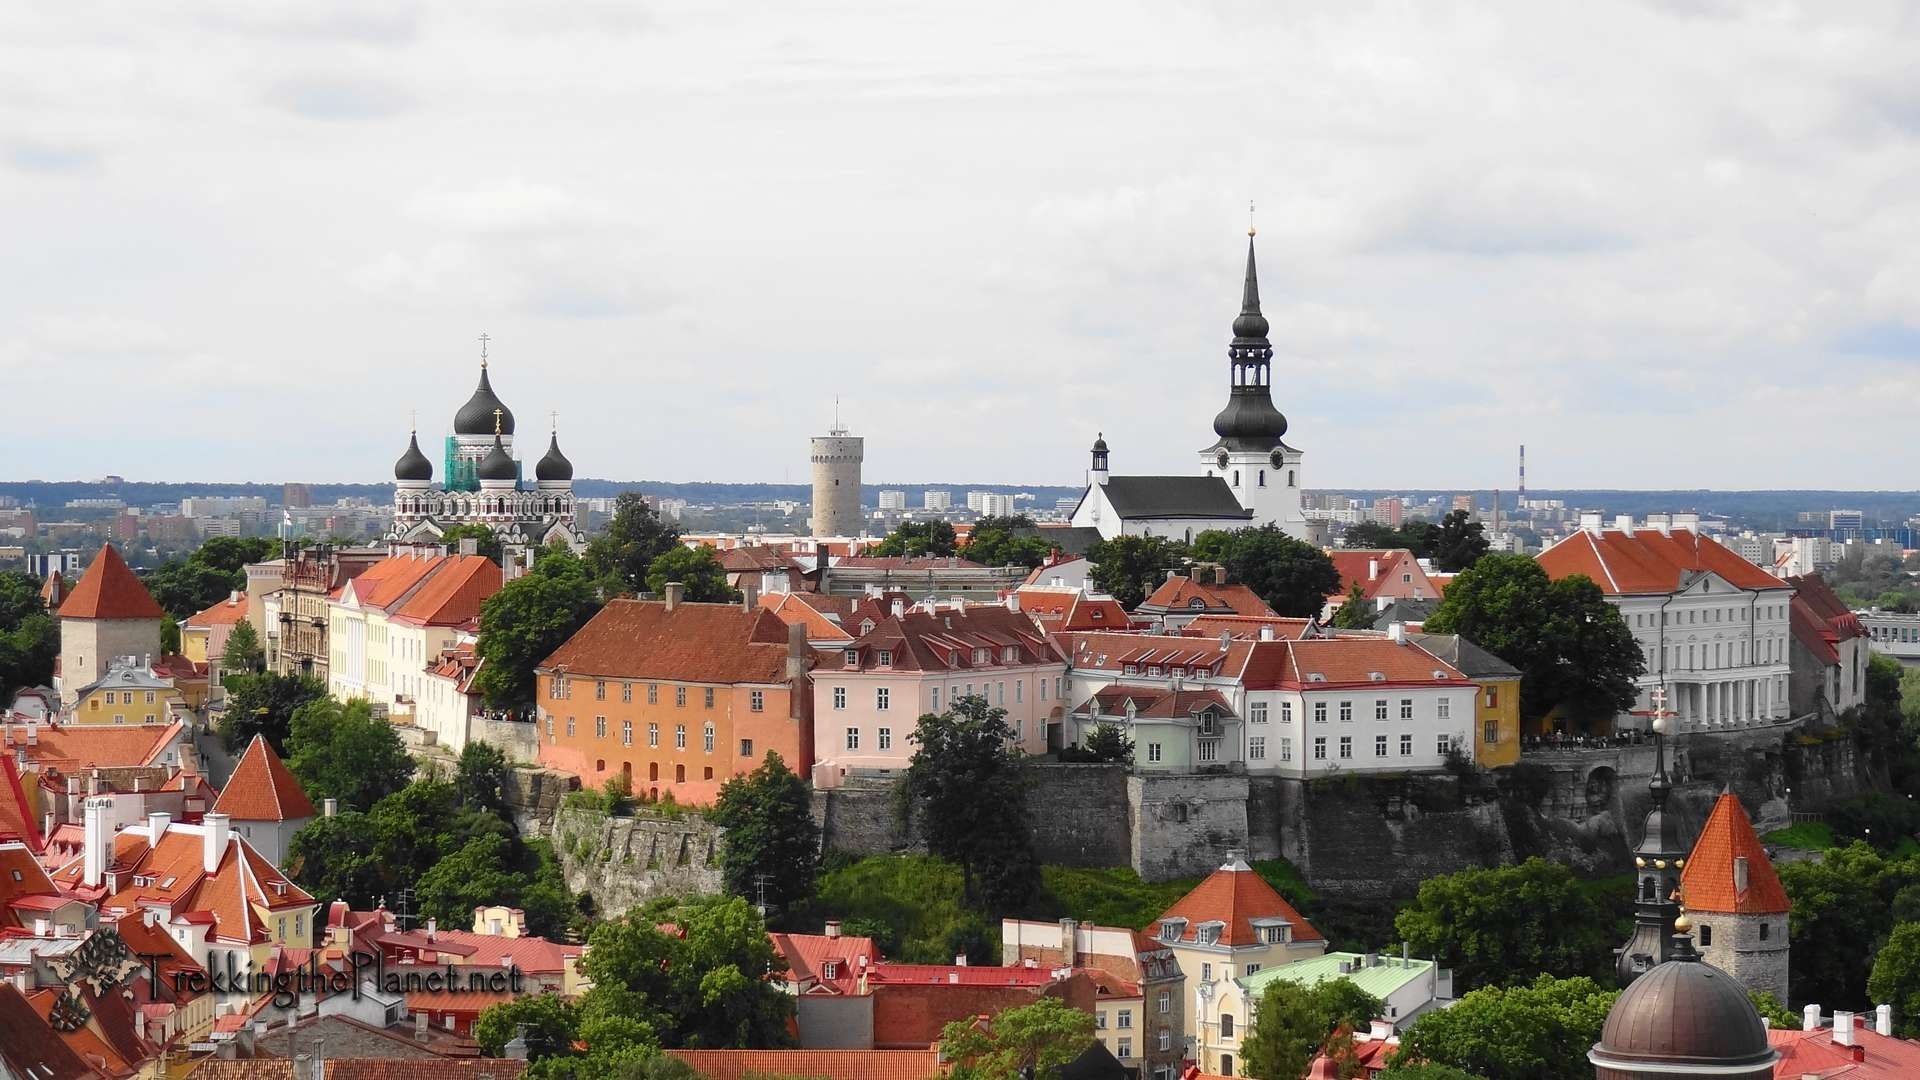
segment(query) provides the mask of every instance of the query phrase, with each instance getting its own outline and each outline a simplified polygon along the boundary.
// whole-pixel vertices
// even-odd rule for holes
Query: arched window
[[[1290,488],[1295,486],[1295,471],[1290,469],[1287,474],[1287,486]]]
[[[1257,482],[1258,486],[1263,488],[1266,486],[1265,479],[1265,470],[1261,468],[1258,472]]]
[[[1232,476],[1232,485],[1236,488],[1238,487],[1241,481],[1240,474],[1240,470],[1234,469]]]

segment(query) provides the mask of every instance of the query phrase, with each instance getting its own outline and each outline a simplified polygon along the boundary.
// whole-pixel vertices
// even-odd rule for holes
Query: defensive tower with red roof
[[[1705,961],[1732,975],[1750,989],[1770,992],[1783,1002],[1788,1000],[1789,964],[1789,900],[1739,798],[1727,791],[1719,797],[1693,848],[1680,879],[1680,892]]]
[[[60,686],[63,707],[74,704],[77,689],[98,682],[116,657],[150,658],[159,653],[162,610],[113,545],[105,544],[82,578],[65,597],[59,609],[61,638]]]

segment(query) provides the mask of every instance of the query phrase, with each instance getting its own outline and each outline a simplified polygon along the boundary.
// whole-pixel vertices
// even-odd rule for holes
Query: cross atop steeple
[[[1248,233],[1249,237],[1253,237],[1256,233],[1254,221],[1255,211],[1255,204],[1250,199],[1249,204],[1249,222]]]
[[[557,433],[557,411],[550,411],[550,424],[551,430],[555,433]]]
[[[491,338],[487,333],[483,332],[478,339],[482,345],[482,353],[481,357],[483,370],[487,367],[488,361],[488,345]]]
[[[495,432],[497,438],[502,434],[502,419],[504,414],[502,409],[497,408],[492,412],[495,419]]]
[[[417,410],[410,410],[410,431],[417,434]]]

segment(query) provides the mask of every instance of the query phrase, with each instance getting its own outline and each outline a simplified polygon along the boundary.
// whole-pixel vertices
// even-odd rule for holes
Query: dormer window
[[[1188,608],[1192,610],[1204,610],[1206,605],[1204,599],[1197,597],[1193,597],[1188,603]]]
[[[832,981],[837,978],[838,968],[838,962],[829,960],[824,963],[822,969],[822,979],[826,981]]]
[[[848,668],[857,668],[859,664],[859,655],[857,649],[848,649],[844,651],[844,665]]]
[[[1158,665],[1150,665],[1147,670],[1147,674],[1152,677],[1156,677],[1162,675],[1162,668]]]
[[[988,663],[990,658],[990,650],[986,648],[975,648],[972,655],[973,663],[977,665]]]
[[[1383,673],[1378,671],[1372,671],[1368,673],[1369,680],[1375,682],[1381,682],[1385,681],[1385,677]]]
[[[1220,733],[1217,714],[1210,710],[1201,712],[1200,734],[1204,737],[1216,736]]]
[[[1183,677],[1186,673],[1186,668],[1177,666],[1171,669],[1170,674],[1175,677]]]
[[[876,665],[884,667],[891,666],[892,658],[891,650],[882,649],[877,651],[876,656]]]
[[[1176,942],[1183,936],[1187,921],[1183,918],[1170,918],[1162,921],[1159,936],[1161,941],[1168,942]]]
[[[1091,612],[1091,618],[1096,621],[1102,620],[1104,612],[1098,608],[1094,608]]]
[[[1134,675],[1138,674],[1138,667],[1134,664],[1126,664],[1124,667],[1124,674],[1129,675]]]
[[[1010,664],[1016,663],[1019,658],[1019,651],[1017,647],[1009,646],[1004,649],[1003,654],[1003,662]]]
[[[863,619],[860,625],[860,632],[862,636],[871,633],[876,624],[870,619]]]

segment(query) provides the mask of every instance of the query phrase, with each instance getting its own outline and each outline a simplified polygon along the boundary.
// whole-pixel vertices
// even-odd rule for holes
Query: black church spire
[[[1233,321],[1233,338],[1229,348],[1231,379],[1230,400],[1214,421],[1214,429],[1220,438],[1216,448],[1235,451],[1271,451],[1279,447],[1288,425],[1286,419],[1273,405],[1270,393],[1270,370],[1273,351],[1268,339],[1269,323],[1261,312],[1253,231],[1250,227],[1241,314]]]

